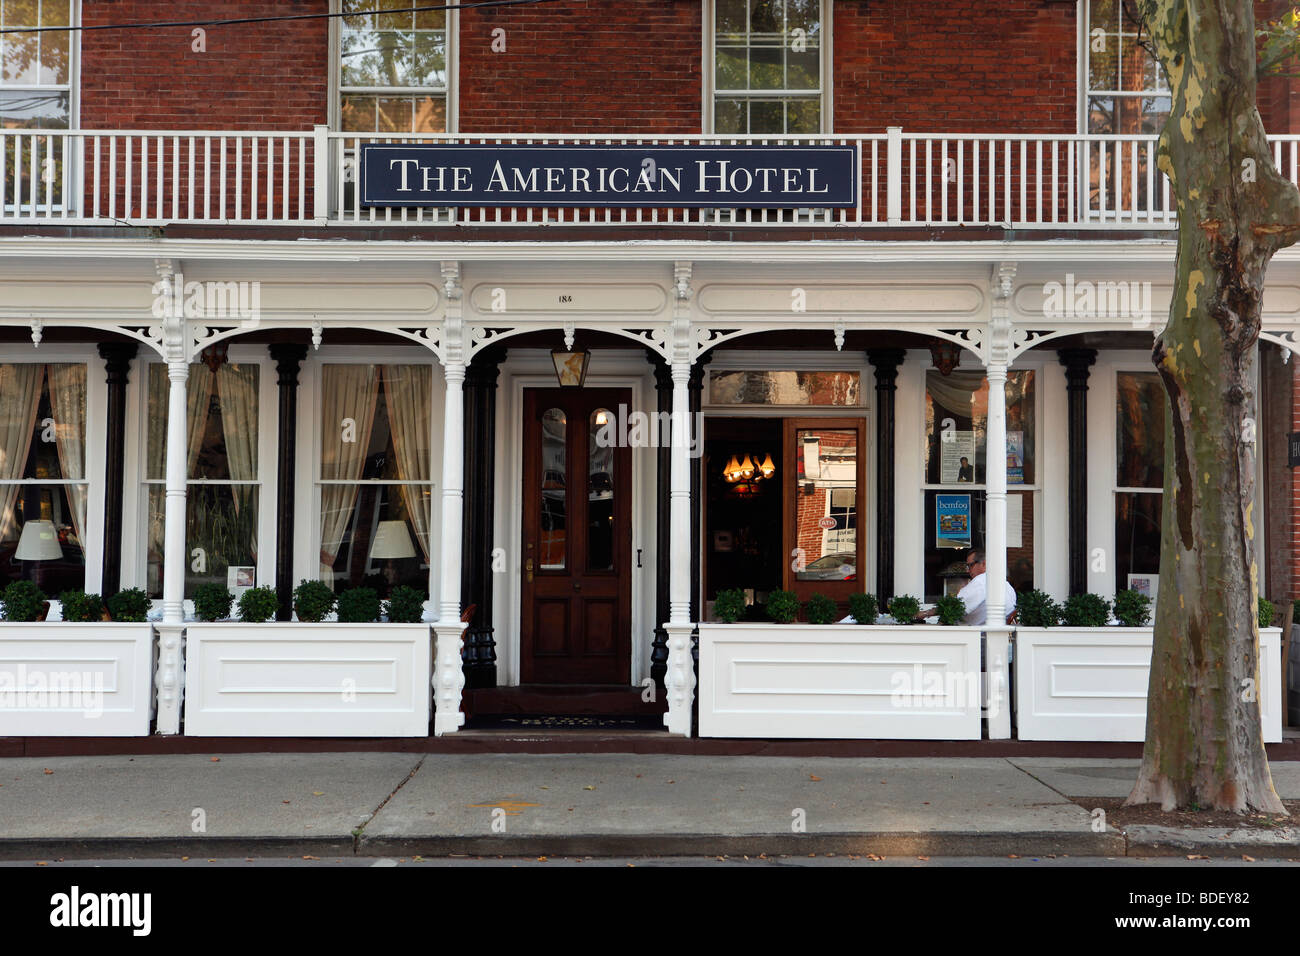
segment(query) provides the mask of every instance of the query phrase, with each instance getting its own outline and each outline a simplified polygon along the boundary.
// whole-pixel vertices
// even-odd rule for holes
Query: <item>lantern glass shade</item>
[[[776,469],[769,452],[759,467],[760,472],[765,479],[770,479],[774,474]]]
[[[53,522],[49,520],[29,520],[23,526],[15,555],[15,559],[27,561],[56,560],[62,558],[63,554]]]
[[[729,482],[734,482],[738,480],[739,476],[740,466],[735,456],[736,455],[732,455],[726,465],[723,474],[725,479]]]
[[[742,477],[747,480],[753,477],[755,469],[752,461],[750,457],[746,455],[740,467]]]
[[[401,520],[386,520],[379,523],[371,548],[370,558],[389,559],[411,558],[416,556],[416,550],[406,522]]]
[[[572,351],[556,350],[551,353],[556,372],[558,382],[561,387],[580,387],[584,384],[591,353],[587,351]]]

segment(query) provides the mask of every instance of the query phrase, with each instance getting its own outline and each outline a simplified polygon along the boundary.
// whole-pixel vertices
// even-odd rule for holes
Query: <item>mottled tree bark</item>
[[[1159,802],[1165,810],[1195,806],[1242,812],[1285,812],[1273,786],[1262,739],[1257,604],[1254,375],[1265,269],[1275,251],[1295,241],[1300,215],[1300,194],[1274,169],[1256,103],[1256,41],[1252,4],[1234,0],[1137,0],[1128,6],[1144,23],[1154,52],[1165,67],[1173,94],[1172,113],[1160,139],[1159,166],[1170,178],[1179,218],[1175,288],[1168,324],[1156,341],[1152,356],[1170,400],[1166,429],[1161,562],[1143,763],[1128,804]]]

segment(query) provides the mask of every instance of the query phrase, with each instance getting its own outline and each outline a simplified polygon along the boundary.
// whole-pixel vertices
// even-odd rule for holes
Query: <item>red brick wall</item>
[[[835,132],[879,132],[889,125],[929,132],[1007,131],[1072,133],[1077,131],[1077,59],[1076,4],[1034,0],[952,0],[941,5],[882,0],[836,0],[832,24]]]
[[[307,129],[328,119],[328,23],[323,19],[207,28],[206,53],[192,51],[191,28],[86,31],[82,35],[81,74],[81,119],[83,128],[154,129]],[[286,15],[328,11],[328,0],[170,0],[84,0],[82,25],[160,20],[218,19],[267,15]]]
[[[460,129],[465,132],[533,131],[606,133],[626,131],[700,133],[701,95],[702,19],[700,0],[570,0],[558,4],[466,11],[460,15]],[[493,29],[505,29],[505,52],[492,52]]]

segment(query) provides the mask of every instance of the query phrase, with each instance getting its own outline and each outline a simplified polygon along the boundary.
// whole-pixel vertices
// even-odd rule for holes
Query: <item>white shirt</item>
[[[959,592],[957,596],[962,599],[967,610],[963,623],[969,625],[985,625],[987,620],[987,584],[986,573],[981,573],[969,581]],[[1016,606],[1016,593],[1008,582],[1004,582],[1005,592],[1005,613],[1009,616]]]

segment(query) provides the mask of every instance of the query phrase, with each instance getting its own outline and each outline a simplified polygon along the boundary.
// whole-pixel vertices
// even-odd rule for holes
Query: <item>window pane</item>
[[[49,479],[85,477],[86,366],[79,364],[24,364],[0,365],[0,481],[25,478]]]
[[[855,372],[749,371],[712,372],[709,377],[709,404],[718,404],[816,406],[856,406],[860,404],[860,373]]]
[[[190,364],[187,384],[187,474],[190,479],[254,481],[258,477],[259,369],[255,364],[223,364],[214,372],[205,363]],[[165,364],[152,363],[149,370],[148,421],[146,479],[166,480],[166,443],[170,385]]]
[[[751,0],[750,29],[752,33],[780,34],[783,27],[783,0]]]
[[[716,7],[716,34],[720,36],[731,34],[745,34],[747,26],[747,7],[746,0],[717,0]]]
[[[203,583],[216,583],[230,587],[228,571],[233,568],[256,568],[258,557],[257,533],[259,490],[256,486],[235,486],[223,484],[191,484],[187,490],[186,511],[186,549],[185,596],[191,597],[196,586]],[[155,484],[148,487],[149,526],[147,561],[147,588],[151,597],[161,597],[164,574],[165,487]]]
[[[1116,591],[1129,588],[1128,574],[1158,575],[1159,570],[1162,493],[1117,493],[1116,498]]]
[[[929,370],[927,375],[926,418],[926,442],[927,446],[926,481],[931,484],[955,485],[986,482],[986,447],[988,400],[988,384],[983,372],[954,371],[946,377],[936,370]],[[1036,440],[1034,386],[1034,371],[1009,371],[1006,387],[1007,414],[1006,419],[1008,485],[1030,484],[1035,481],[1035,448]]]
[[[821,90],[821,59],[820,0],[749,0],[747,22],[745,4],[738,0],[717,0],[714,47],[714,84],[718,92],[739,91]],[[783,98],[760,100],[719,97],[715,99],[715,133],[779,134],[820,132],[822,121],[820,96],[797,100]]]
[[[783,51],[782,47],[751,46],[749,53],[749,88],[759,90],[778,90],[783,88]]]
[[[794,134],[814,134],[820,132],[821,127],[820,112],[820,100],[792,100],[787,102],[787,132]]]
[[[376,98],[367,96],[343,95],[341,103],[341,111],[343,130],[347,132],[373,132],[376,128]]]
[[[719,99],[715,105],[714,128],[716,133],[723,134],[742,134],[746,132],[747,126],[747,111],[745,101],[734,99],[729,100]]]
[[[0,65],[0,81],[9,84],[33,85],[38,82],[39,68],[39,51],[38,34],[19,34],[4,35],[2,67]]]
[[[321,579],[331,583],[336,591],[357,587],[371,587],[382,597],[387,597],[395,586],[407,585],[428,592],[432,485],[357,484],[323,486],[322,491],[322,523],[328,534],[321,539]]]
[[[750,117],[749,132],[753,134],[770,133],[784,133],[784,107],[782,101],[750,101]]]
[[[383,133],[411,132],[413,124],[413,100],[405,97],[381,97],[377,99],[376,126],[376,131]]]
[[[541,490],[538,565],[540,569],[562,569],[566,566],[567,520],[567,450],[566,439],[567,421],[563,410],[553,408],[547,410],[542,417],[542,483]]]
[[[791,90],[820,89],[820,58],[819,51],[814,48],[801,53],[792,51],[786,54],[788,65],[788,74],[786,82],[786,88]]]
[[[857,431],[850,429],[801,429],[796,432],[795,545],[803,551],[805,570],[794,575],[799,580],[856,580],[857,540]]]
[[[1093,34],[1088,37],[1089,89],[1109,91],[1119,89],[1119,37],[1114,34]]]
[[[1117,378],[1117,464],[1116,487],[1163,488],[1164,446],[1166,395],[1158,374],[1154,372],[1120,372]]]
[[[415,39],[410,61],[403,85],[416,86],[445,87],[446,83],[446,59],[445,40],[442,33],[418,33]]]
[[[955,594],[970,580],[964,562],[969,550],[986,548],[986,494],[979,490],[954,493],[932,490],[925,493],[925,569],[924,600],[931,601],[944,594]],[[1007,579],[1018,595],[1034,588],[1036,493],[1012,490],[1008,495],[1007,550]],[[946,518],[943,529],[938,525],[941,512]],[[941,497],[944,508],[940,511]]]
[[[600,429],[612,420],[612,413],[606,409],[600,409],[592,413],[589,422],[587,528],[587,570],[592,571],[605,571],[614,569],[614,523],[616,490],[613,479],[615,449],[612,444],[602,448],[596,439]]]
[[[725,47],[720,46],[717,51],[717,58],[715,84],[718,90],[742,90],[746,88],[747,66],[747,55],[744,47],[737,48]]]
[[[414,99],[414,119],[412,132],[446,132],[445,98],[441,97],[426,97]]]
[[[34,581],[49,598],[56,598],[62,590],[83,588],[85,584],[85,560],[83,539],[88,489],[86,484],[66,485],[51,484],[29,485],[0,484],[0,588],[10,581],[25,579]]]
[[[1121,14],[1120,0],[1090,0],[1089,7],[1089,27],[1091,31],[1099,28],[1109,32],[1115,32],[1119,27]]]

